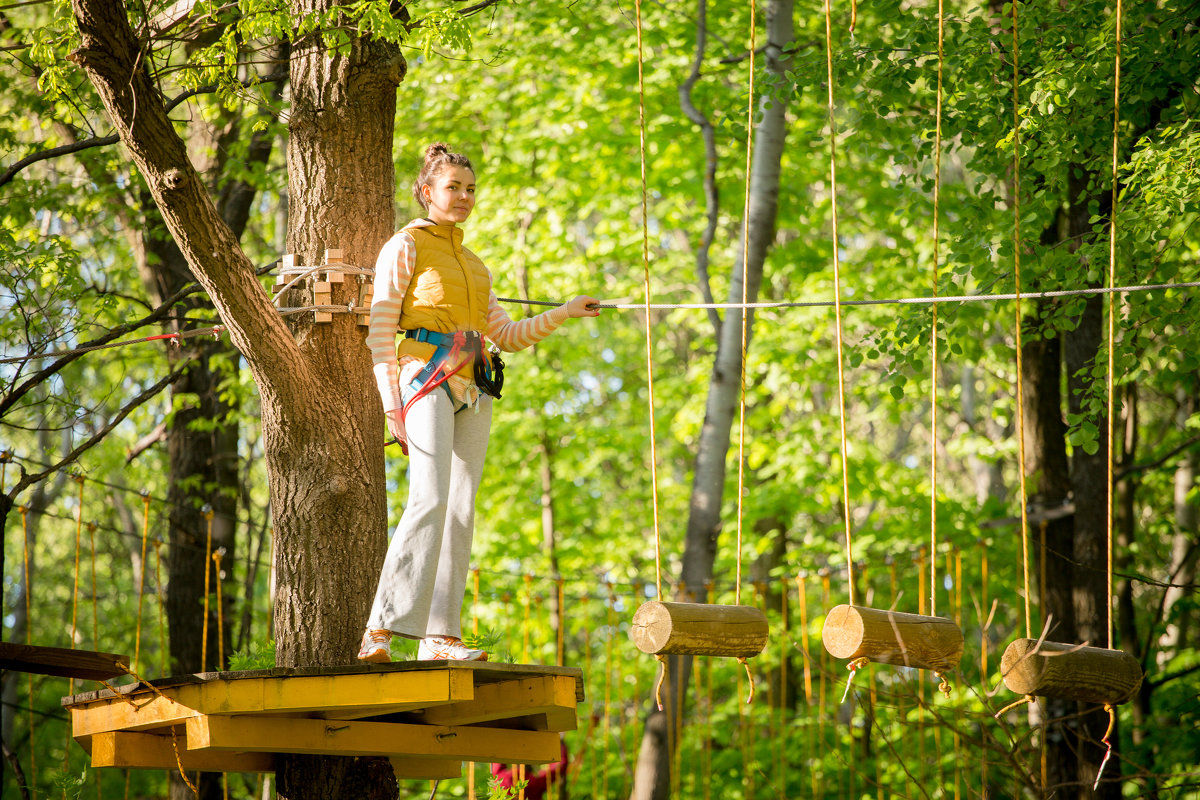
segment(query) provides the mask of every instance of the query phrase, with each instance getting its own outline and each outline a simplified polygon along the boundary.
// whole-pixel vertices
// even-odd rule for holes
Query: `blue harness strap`
[[[419,392],[432,378],[446,358],[453,346],[455,337],[453,333],[443,333],[423,328],[405,330],[405,337],[419,342],[434,344],[437,348],[422,370],[418,372],[409,385],[415,392]],[[456,402],[448,383],[442,383],[441,388],[445,391],[453,406]],[[465,403],[455,409],[455,413],[467,407]]]

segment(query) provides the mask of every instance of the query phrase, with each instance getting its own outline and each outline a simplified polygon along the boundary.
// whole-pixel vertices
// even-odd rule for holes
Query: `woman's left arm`
[[[499,305],[494,292],[490,294],[486,334],[488,338],[504,351],[511,352],[526,348],[542,340],[570,318],[599,316],[598,300],[583,294],[565,304],[533,317],[517,321],[512,320]]]

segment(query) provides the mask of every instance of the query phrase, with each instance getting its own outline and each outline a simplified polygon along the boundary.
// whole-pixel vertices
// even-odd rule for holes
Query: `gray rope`
[[[736,303],[651,303],[597,303],[594,307],[602,309],[622,310],[653,309],[755,309],[833,307],[834,301],[811,301]],[[195,329],[174,334],[160,335],[67,350],[0,358],[0,364],[21,363],[40,358],[56,358],[158,340],[174,340],[208,334],[219,336],[225,326]],[[841,306],[916,305],[946,303],[989,302],[1017,300],[1017,293],[856,300],[842,301]],[[1174,289],[1187,289],[1200,287],[1200,281],[1021,293],[1019,299],[1041,299]],[[369,306],[347,305],[315,305],[278,308],[281,316],[290,316],[310,311],[365,314],[370,312]],[[560,307],[566,303],[557,301],[496,298],[500,302],[536,306]],[[350,265],[336,265],[342,271],[351,274],[371,274],[370,270]]]
[[[1002,301],[1019,299],[1016,293],[994,294],[876,299],[841,301],[840,306],[909,305]],[[1020,299],[1039,299],[1185,288],[1200,288],[1200,281],[1115,287],[1104,287],[1038,292],[1024,292],[1019,295]],[[648,307],[652,309],[696,309],[789,308],[832,307],[836,304],[832,300],[815,301],[733,303],[651,303]],[[501,302],[529,305],[558,307],[565,303],[555,301],[525,300],[509,298],[496,298]],[[628,310],[644,309],[648,306],[643,303],[601,303],[594,306],[603,309]]]

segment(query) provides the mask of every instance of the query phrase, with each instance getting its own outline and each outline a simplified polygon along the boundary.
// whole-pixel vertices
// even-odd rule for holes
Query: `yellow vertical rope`
[[[224,670],[223,631],[223,607],[222,574],[221,564],[224,548],[220,547],[213,552],[214,570],[216,578],[216,606],[217,610],[218,654],[217,671]]]
[[[1042,520],[1039,524],[1039,564],[1038,583],[1039,587],[1038,602],[1038,609],[1039,629],[1045,622],[1046,616],[1045,609],[1047,586],[1047,569],[1046,565],[1047,555],[1047,535],[1048,521]]]
[[[798,593],[800,620],[800,639],[803,662],[803,681],[806,704],[811,707],[813,698],[811,660],[808,644],[808,631],[806,583],[804,574],[797,574],[796,579]]]
[[[74,649],[76,644],[79,588],[80,574],[80,559],[82,524],[83,491],[84,481],[82,475],[75,475],[74,479],[78,486],[78,501],[75,540],[74,569],[74,583],[72,595],[72,611],[70,635],[70,648]],[[70,684],[72,694],[74,686],[74,679],[71,679]]]
[[[532,596],[532,584],[533,576],[530,574],[525,574],[523,578],[525,589],[522,602],[523,606],[522,637],[522,663],[529,663],[530,625],[530,615]]]
[[[981,615],[980,624],[980,666],[981,672],[980,679],[981,695],[985,697],[988,690],[988,625],[990,614],[988,599],[988,561],[986,540],[980,538],[979,543],[981,554],[981,575],[980,586],[981,598],[980,611]],[[987,748],[980,748],[981,766],[981,786],[987,786],[988,770]]]
[[[926,551],[923,545],[919,548],[916,562],[918,566],[918,614],[924,614],[927,596],[925,582],[925,571]]]
[[[480,586],[480,569],[476,568],[472,570],[473,582],[473,590],[471,610],[471,618],[472,636],[478,639],[479,631],[478,605]]]
[[[1026,471],[1025,467],[1026,459],[1024,435],[1022,325],[1021,277],[1020,267],[1021,245],[1020,218],[1020,132],[1018,3],[1011,4],[1012,29],[1013,103],[1013,225],[1015,304],[1015,334],[1017,377],[1017,426],[1019,469],[1022,563],[1024,580],[1026,637],[1032,637],[1029,565]]]
[[[778,742],[779,747],[778,775],[780,800],[786,800],[786,743],[787,721],[788,655],[791,644],[790,638],[788,605],[789,583],[787,577],[780,577],[781,599],[781,619],[782,635],[780,641],[780,684]]]
[[[930,616],[936,616],[936,604],[937,582],[936,578],[937,530],[937,459],[938,341],[938,302],[933,302],[932,307],[931,340],[931,392],[930,473],[931,487],[930,498],[931,516],[930,549],[932,556],[930,567]],[[933,214],[932,295],[936,300],[939,290],[940,216],[942,121],[944,49],[944,0],[938,0],[938,48],[934,159]]]
[[[956,545],[952,550],[955,559],[953,568],[954,580],[954,619],[961,629],[962,621],[962,552]],[[963,755],[959,730],[957,726],[954,731],[955,769],[954,782],[955,800],[961,800],[960,787],[963,766]],[[956,715],[960,723],[965,711],[960,703],[956,708]]]
[[[753,139],[756,38],[756,0],[749,0],[750,21],[749,76],[747,115],[746,169],[745,176],[743,230],[742,297],[740,343],[740,381],[737,494],[735,604],[740,604],[741,588],[741,564],[743,529],[746,389],[746,369],[748,322],[749,311],[748,307],[749,225]]]
[[[168,672],[168,652],[166,640],[166,633],[164,601],[161,590],[161,540],[155,539],[155,592],[158,599],[159,642],[160,650],[160,674],[165,676]]]
[[[603,797],[608,798],[609,752],[611,729],[613,654],[613,635],[616,629],[615,608],[616,598],[612,583],[606,580],[608,595],[607,619],[608,627],[605,645],[605,695],[603,721]]]
[[[146,581],[146,559],[148,539],[150,508],[150,495],[148,491],[142,490],[141,495],[143,502],[143,517],[140,570],[136,622],[135,645],[133,664],[134,669],[141,671],[140,654],[142,630],[143,600]]]
[[[207,658],[208,630],[210,610],[210,573],[213,537],[213,522],[214,512],[207,504],[204,509],[204,514],[207,524],[204,589],[202,633],[202,648],[200,669],[201,673],[207,670]]]
[[[832,54],[831,11],[830,0],[823,0],[825,20],[825,34],[827,77],[827,104],[829,128],[831,223],[832,227],[832,256],[834,279],[838,389],[843,501],[843,510],[845,526],[849,605],[854,605],[854,583],[849,492],[848,487],[848,465],[844,366],[840,286],[840,264],[838,240],[836,164],[836,135]]]
[[[556,662],[559,667],[565,665],[565,633],[566,617],[564,609],[565,601],[564,580],[561,575],[556,578],[558,612],[557,639],[556,644],[557,658]]]
[[[22,504],[18,509],[22,521],[23,565],[24,569],[26,625],[25,638],[27,646],[32,644],[32,631],[30,565],[28,519],[28,508]],[[28,707],[30,742],[30,776],[29,785],[35,787],[37,783],[35,731],[34,708],[35,699],[33,674],[29,672],[28,676],[29,709]]]
[[[1107,411],[1107,432],[1108,442],[1106,531],[1107,535],[1106,595],[1108,648],[1112,650],[1114,645],[1113,604],[1112,600],[1114,571],[1113,551],[1114,539],[1113,521],[1114,509],[1114,409],[1115,315],[1115,292],[1108,293],[1108,318]],[[1112,180],[1112,207],[1110,217],[1110,241],[1108,287],[1110,291],[1116,284],[1118,193],[1119,128],[1120,118],[1119,112],[1123,15],[1123,0],[1116,0],[1113,113]]]
[[[74,579],[72,595],[72,607],[70,637],[70,649],[75,649],[78,629],[78,617],[82,524],[84,479],[82,475],[77,474],[73,477],[78,486],[77,514],[76,523],[74,563]],[[63,770],[64,774],[69,774],[72,733],[69,725],[66,732],[66,745],[64,749]],[[69,678],[69,694],[74,694],[75,678]],[[66,784],[62,790],[62,797],[66,800]]]
[[[705,770],[706,779],[704,783],[704,800],[711,800],[712,768],[713,757],[712,750],[711,726],[713,713],[712,708],[712,659],[705,659],[705,688],[704,693],[706,710],[704,726]]]
[[[642,21],[642,9],[641,0],[635,0],[635,10],[638,68],[640,172],[641,180],[642,246],[643,256],[646,338],[646,356],[649,428],[651,457],[652,501],[655,554],[656,599],[663,600],[661,569],[661,546],[657,489],[657,458],[654,410],[652,329],[650,303],[651,296],[650,282],[646,141],[646,126]]]
[[[99,651],[98,618],[98,600],[96,576],[96,557],[95,534],[97,525],[93,522],[89,522],[88,527],[90,546],[91,580],[91,595],[93,614],[93,650]]]

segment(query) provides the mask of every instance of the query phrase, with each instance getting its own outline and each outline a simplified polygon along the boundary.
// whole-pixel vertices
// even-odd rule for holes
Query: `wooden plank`
[[[275,755],[267,753],[235,753],[188,750],[185,733],[179,730],[174,744],[171,735],[127,732],[105,732],[89,737],[93,767],[139,768],[177,770],[181,763],[184,770],[194,770],[224,772],[272,772],[275,767]],[[176,744],[178,749],[178,760],[176,754]]]
[[[367,673],[352,675],[327,675],[268,679],[265,684],[261,708],[220,713],[280,712],[311,711],[331,714],[341,710],[368,716],[382,713],[389,708],[419,708],[431,705],[469,700],[473,698],[475,689],[469,674],[455,673],[449,670],[442,670],[399,675],[392,673]],[[207,713],[217,713],[204,708]]]
[[[460,761],[550,763],[560,758],[558,733],[493,729],[483,727],[418,725],[398,723],[288,719],[260,716],[200,716],[187,720],[188,748],[241,752],[267,752],[318,755],[368,756],[406,756]]]
[[[130,662],[129,656],[120,654],[30,645],[8,642],[0,642],[0,669],[90,680],[107,680],[126,674],[117,664],[128,667]]]
[[[193,709],[179,703],[153,695],[142,695],[135,697],[136,707],[116,698],[96,701],[85,706],[69,708],[72,724],[72,734],[76,739],[110,731],[142,731],[179,724],[198,713]]]
[[[390,757],[390,761],[396,776],[397,780],[436,780],[455,779],[462,776],[462,762],[449,760],[415,759],[400,757]]]
[[[474,699],[468,701],[429,708],[420,714],[426,724],[448,725],[464,725],[482,723],[511,717],[526,716],[569,709],[573,716],[576,707],[574,679],[562,676],[543,676],[532,678],[486,684],[476,687]]]
[[[177,724],[201,714],[293,714],[302,712],[354,718],[470,700],[475,692],[470,673],[444,669],[409,673],[378,672],[328,675],[273,677],[226,680],[217,678],[160,690],[166,698],[144,689],[129,695],[133,705],[116,696],[95,700],[79,706],[70,706],[74,736],[79,737],[106,731],[142,731]]]

